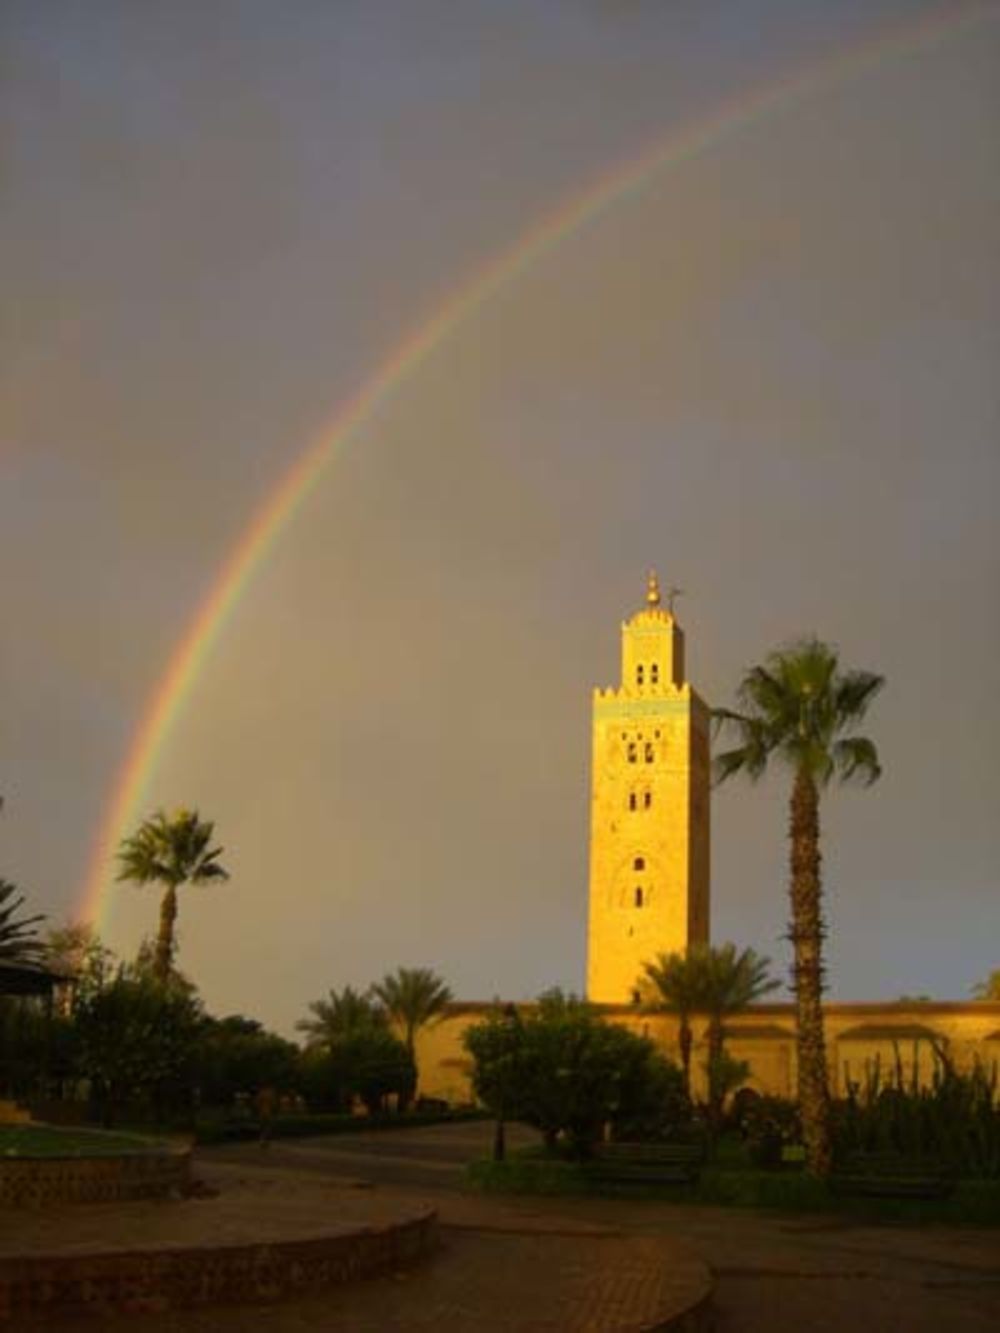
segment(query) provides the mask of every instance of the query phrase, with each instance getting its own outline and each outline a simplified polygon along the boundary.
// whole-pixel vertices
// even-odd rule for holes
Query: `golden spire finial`
[[[657,572],[651,569],[648,574],[646,600],[648,607],[657,607],[660,603],[660,592]]]

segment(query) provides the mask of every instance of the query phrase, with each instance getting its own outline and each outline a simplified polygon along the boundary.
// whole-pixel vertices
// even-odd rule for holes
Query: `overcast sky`
[[[591,690],[617,681],[619,620],[640,605],[647,566],[681,587],[690,678],[711,703],[728,703],[742,670],[788,639],[813,632],[840,646],[844,662],[888,677],[868,724],[886,773],[871,791],[831,792],[822,807],[832,989],[836,998],[962,997],[1000,961],[997,804],[1000,499],[1000,8],[745,124],[606,210],[462,322],[330,468],[255,578],[199,677],[153,776],[148,805],[195,805],[216,823],[232,882],[182,893],[179,960],[215,1012],[245,1011],[285,1030],[330,986],[362,985],[398,964],[435,966],[464,998],[529,997],[547,985],[583,986]],[[76,914],[91,848],[130,741],[174,647],[247,523],[335,408],[460,284],[565,199],[650,144],[814,63],[956,6],[874,0],[669,3],[664,0],[367,0],[162,4],[7,0],[0,17],[0,255],[0,540],[4,641],[0,657],[0,866],[56,924]],[[786,775],[776,771],[758,788],[726,787],[714,795],[712,938],[756,946],[786,971]],[[157,891],[115,888],[107,939],[126,954],[156,925]]]

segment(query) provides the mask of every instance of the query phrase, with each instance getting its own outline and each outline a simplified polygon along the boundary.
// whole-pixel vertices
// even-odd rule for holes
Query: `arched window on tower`
[[[635,856],[633,863],[633,869],[637,871],[641,871],[645,869],[645,861],[643,856]]]
[[[635,811],[638,805],[637,794],[634,792],[630,792],[628,798],[628,807],[630,811]]]
[[[642,887],[636,886],[634,893],[634,903],[635,907],[640,908],[644,906],[644,896]]]
[[[654,758],[654,748],[652,742],[646,741],[644,749],[644,756],[647,763],[653,762]]]
[[[627,744],[627,759],[629,763],[637,763],[637,743],[633,741]]]
[[[636,666],[636,682],[640,687],[644,682],[644,668],[642,664]]]
[[[650,679],[652,684],[657,684],[659,680],[659,665],[655,663],[650,666]]]
[[[643,806],[647,809],[651,808],[652,802],[652,795],[651,791],[647,790],[643,794]]]

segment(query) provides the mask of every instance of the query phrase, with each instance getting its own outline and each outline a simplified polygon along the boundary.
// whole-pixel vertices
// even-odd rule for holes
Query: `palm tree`
[[[714,762],[717,783],[741,771],[754,781],[765,772],[773,754],[792,768],[793,782],[790,806],[790,938],[794,948],[793,981],[797,1012],[798,1090],[808,1168],[817,1175],[828,1175],[832,1162],[829,1096],[821,998],[823,983],[822,943],[824,932],[821,903],[819,832],[819,792],[834,777],[875,782],[881,771],[876,746],[868,738],[851,734],[884,682],[882,677],[865,671],[840,671],[836,651],[813,637],[776,652],[744,675],[738,690],[739,710],[715,710],[720,726],[735,734],[738,745],[718,755]]]
[[[728,943],[717,948],[708,948],[704,962],[704,1004],[708,1019],[708,1047],[709,1109],[714,1120],[720,1115],[725,1091],[720,1082],[723,1067],[724,1047],[724,1023],[726,1018],[744,1010],[757,1000],[779,987],[781,982],[769,976],[770,960],[747,947],[737,952],[734,944]]]
[[[19,919],[15,915],[25,902],[24,894],[14,898],[19,891],[16,885],[0,877],[0,963],[30,966],[40,964],[48,953],[43,942],[37,939],[37,925],[46,919],[42,914]]]
[[[708,946],[696,944],[690,947],[686,953],[658,954],[655,959],[644,964],[644,974],[640,981],[640,991],[654,989],[654,998],[646,1005],[651,1011],[675,1013],[679,1021],[679,1044],[684,1091],[690,1098],[690,1077],[693,1036],[691,1021],[693,1015],[704,1009],[705,987],[704,955]]]
[[[123,841],[118,857],[120,864],[118,879],[143,885],[154,882],[166,885],[161,903],[159,927],[154,950],[153,973],[158,982],[165,984],[169,977],[175,949],[175,925],[177,914],[177,889],[185,883],[198,884],[229,879],[228,872],[218,861],[224,850],[221,846],[210,847],[214,831],[214,823],[200,820],[198,812],[182,809],[169,816],[161,810],[145,821],[135,834]]]
[[[779,986],[780,982],[767,976],[771,961],[748,947],[738,952],[732,942],[718,947],[695,942],[685,953],[659,954],[655,960],[644,965],[644,980],[656,990],[657,998],[649,1007],[655,1011],[676,1013],[679,1019],[679,1042],[685,1090],[690,1094],[690,1071],[693,1036],[691,1021],[693,1015],[703,1013],[708,1016],[708,1062],[711,1104],[715,1099],[711,1072],[718,1067],[723,1054],[725,1018],[746,1008],[755,1001]]]
[[[398,967],[395,974],[386,974],[382,981],[372,985],[372,994],[382,1003],[389,1018],[397,1025],[416,1070],[415,1042],[417,1032],[441,1015],[452,998],[452,992],[445,982],[430,969]]]
[[[308,1007],[314,1017],[299,1020],[295,1027],[307,1035],[307,1044],[311,1047],[323,1047],[329,1050],[346,1040],[360,1034],[387,1030],[386,1013],[367,995],[359,993],[347,985],[339,992],[331,988],[327,998],[311,1002]]]

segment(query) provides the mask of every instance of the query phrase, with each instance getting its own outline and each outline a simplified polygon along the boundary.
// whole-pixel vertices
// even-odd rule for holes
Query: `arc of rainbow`
[[[707,118],[663,137],[551,211],[510,246],[465,280],[427,320],[413,329],[304,449],[255,514],[225,561],[171,656],[132,739],[99,826],[81,896],[81,919],[98,919],[109,870],[122,837],[141,806],[160,752],[201,670],[259,564],[315,488],[332,459],[351,442],[388,399],[399,392],[433,351],[459,326],[511,282],[600,215],[642,189],[663,172],[691,160],[748,125],[875,68],[887,58],[912,54],[981,22],[1000,17],[1000,4],[979,3],[933,11],[914,23],[884,31],[848,52],[824,59],[777,82],[768,83],[723,103]]]

